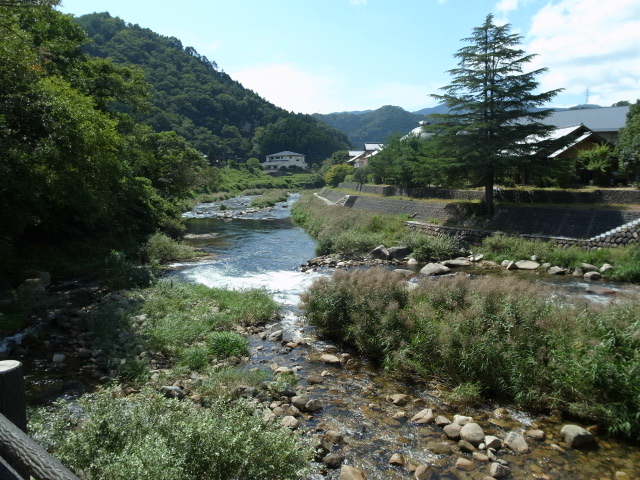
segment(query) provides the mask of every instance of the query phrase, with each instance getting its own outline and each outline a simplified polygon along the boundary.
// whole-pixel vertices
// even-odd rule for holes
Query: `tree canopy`
[[[626,126],[620,130],[618,141],[615,152],[618,157],[619,163],[619,168],[623,171],[637,174],[640,169],[640,100],[631,106],[627,116]]]
[[[428,127],[439,134],[439,140],[447,153],[444,157],[455,158],[461,175],[465,175],[471,182],[484,187],[487,214],[492,215],[494,210],[493,189],[496,180],[520,165],[542,160],[551,145],[546,138],[553,128],[536,121],[546,117],[552,110],[534,110],[550,101],[560,90],[535,93],[539,85],[535,78],[547,69],[524,72],[524,66],[533,59],[534,55],[526,53],[517,46],[521,43],[522,36],[510,33],[510,25],[495,26],[491,13],[486,18],[482,26],[474,28],[471,36],[463,40],[470,44],[462,48],[454,55],[459,61],[458,67],[449,71],[452,77],[452,83],[442,88],[445,93],[432,96],[449,107],[450,113],[433,115],[439,123]]]

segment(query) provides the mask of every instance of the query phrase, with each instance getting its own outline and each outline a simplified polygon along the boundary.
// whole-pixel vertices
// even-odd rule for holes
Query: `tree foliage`
[[[618,141],[615,152],[618,157],[620,170],[628,172],[637,173],[640,168],[640,100],[631,106],[627,116],[626,126],[620,130]]]
[[[439,123],[430,127],[438,132],[448,152],[446,156],[456,158],[460,167],[460,174],[466,176],[471,182],[484,186],[486,207],[489,215],[493,215],[493,189],[496,179],[509,173],[514,167],[536,161],[542,161],[551,146],[549,141],[544,140],[553,128],[536,122],[550,114],[550,110],[533,110],[549,102],[560,90],[541,93],[534,93],[539,84],[535,78],[547,69],[524,72],[524,66],[533,59],[534,55],[528,54],[518,47],[523,37],[510,33],[510,24],[496,26],[490,13],[481,27],[474,28],[471,37],[463,39],[470,44],[462,48],[454,55],[459,61],[458,67],[449,71],[452,77],[452,83],[442,88],[444,94],[432,96],[450,107],[450,113],[434,115]]]

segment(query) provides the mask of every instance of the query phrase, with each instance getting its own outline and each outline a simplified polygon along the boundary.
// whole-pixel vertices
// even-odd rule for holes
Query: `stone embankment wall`
[[[581,239],[540,235],[514,234],[520,237],[530,240],[538,240],[552,242],[564,248],[575,246],[591,250],[593,250],[603,247],[615,247],[640,243],[640,225],[636,224],[622,229],[622,231],[613,233],[598,239]],[[503,233],[495,231],[445,226],[416,221],[408,221],[406,223],[409,229],[415,230],[431,236],[450,236],[455,238],[458,242],[473,245],[477,245],[481,244],[484,238]]]
[[[531,203],[542,204],[546,203],[559,204],[571,203],[594,204],[600,203],[615,204],[625,204],[640,205],[640,190],[597,190],[584,192],[535,190],[527,191],[505,189],[495,192],[495,200],[513,203]],[[340,184],[341,188],[387,196],[403,196],[413,198],[431,198],[449,200],[481,200],[485,197],[482,190],[464,190],[433,188],[404,189],[396,187],[373,185],[363,185],[345,182]]]
[[[483,217],[481,207],[477,205],[440,202],[424,202],[391,198],[351,195],[345,206],[375,212],[390,214],[406,214],[415,221],[407,223],[410,228],[418,229],[430,235],[447,235],[452,236],[465,243],[478,244],[487,236],[503,233],[520,236],[524,238],[551,241],[564,246],[574,245],[591,248],[639,243],[640,227],[640,211],[608,210],[557,208],[497,206],[494,217],[490,218]],[[343,199],[345,194],[325,188],[318,194],[334,203]],[[625,226],[619,231],[613,231],[619,226]]]

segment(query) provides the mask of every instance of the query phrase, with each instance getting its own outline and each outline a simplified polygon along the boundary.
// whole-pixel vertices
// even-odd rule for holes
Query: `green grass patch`
[[[371,269],[364,272],[336,272],[331,279],[318,279],[303,297],[302,309],[310,321],[322,334],[349,344],[389,368],[428,378],[449,379],[451,386],[459,386],[451,393],[463,400],[481,396],[513,402],[531,408],[559,408],[606,425],[610,432],[640,439],[640,375],[640,305],[626,304],[581,309],[553,300],[553,292],[540,285],[511,278],[487,277],[472,279],[460,276],[424,281],[410,291],[400,276],[381,269]]]
[[[273,190],[262,194],[256,197],[251,200],[251,206],[260,208],[269,207],[273,207],[277,203],[286,201],[288,196],[288,190]]]
[[[30,422],[30,430],[37,440],[51,450],[60,461],[83,478],[90,480],[128,480],[134,478],[140,480],[205,479],[302,479],[309,470],[310,448],[299,443],[299,439],[274,423],[265,425],[253,409],[241,403],[231,405],[214,401],[208,408],[199,408],[190,402],[169,400],[150,390],[145,390],[140,394],[124,398],[112,398],[108,392],[81,398],[76,405],[62,401],[53,412],[40,410]]]
[[[163,233],[157,232],[149,237],[142,249],[142,256],[145,263],[165,264],[172,261],[178,261],[189,260],[203,255],[193,247],[181,241],[175,240]]]

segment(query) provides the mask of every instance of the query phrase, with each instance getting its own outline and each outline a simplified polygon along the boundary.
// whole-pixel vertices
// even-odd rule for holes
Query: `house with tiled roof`
[[[293,168],[308,169],[308,165],[306,161],[306,155],[289,151],[283,151],[266,156],[266,161],[262,164],[263,170],[267,173],[281,173],[293,167]]]

